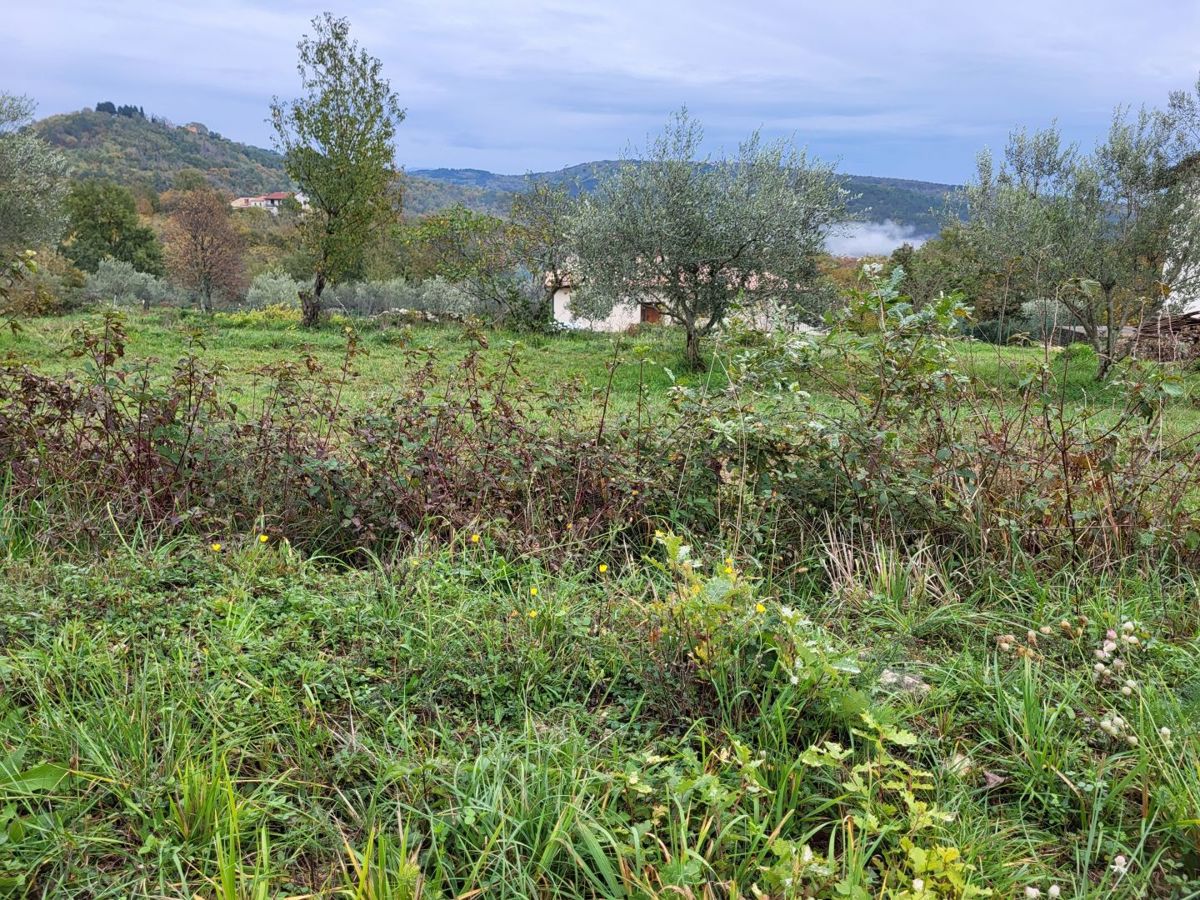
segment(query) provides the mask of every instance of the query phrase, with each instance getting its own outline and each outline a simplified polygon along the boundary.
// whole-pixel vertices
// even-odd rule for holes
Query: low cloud
[[[889,219],[882,222],[861,222],[851,223],[839,234],[835,235],[828,240],[827,247],[830,253],[837,256],[859,257],[889,254],[903,244],[907,243],[915,247],[921,246],[930,236],[926,235],[917,235],[914,227],[901,224]]]

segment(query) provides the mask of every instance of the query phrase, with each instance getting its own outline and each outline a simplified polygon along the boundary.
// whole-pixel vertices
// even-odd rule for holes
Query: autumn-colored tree
[[[173,208],[165,230],[166,259],[170,276],[176,283],[195,293],[205,311],[212,312],[215,297],[234,298],[245,290],[245,276],[241,237],[232,223],[228,201],[215,191],[202,188],[179,193],[174,199]]]

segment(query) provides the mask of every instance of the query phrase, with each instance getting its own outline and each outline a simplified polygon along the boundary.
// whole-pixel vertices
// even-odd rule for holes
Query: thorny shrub
[[[87,544],[141,527],[220,533],[262,525],[303,547],[337,553],[392,546],[418,531],[448,536],[476,521],[490,521],[510,544],[526,549],[568,527],[581,537],[640,521],[637,456],[626,456],[621,441],[609,442],[604,427],[578,424],[582,387],[568,384],[553,394],[535,389],[521,376],[516,348],[496,371],[484,367],[478,350],[487,339],[475,332],[476,348],[450,373],[442,370],[431,355],[409,350],[411,379],[390,403],[363,411],[349,410],[344,396],[361,351],[355,335],[347,329],[347,352],[339,370],[326,372],[314,357],[262,367],[263,394],[243,411],[218,390],[222,369],[205,363],[197,343],[164,380],[151,375],[151,364],[125,360],[125,329],[121,317],[110,312],[97,332],[76,332],[74,354],[83,360],[80,373],[55,378],[15,363],[0,369],[0,459],[7,474],[7,521],[21,523],[9,538]]]
[[[1138,554],[1191,558],[1200,546],[1200,512],[1195,489],[1200,467],[1197,433],[1167,437],[1163,410],[1182,390],[1178,377],[1154,364],[1129,364],[1123,375],[1124,406],[1115,411],[1070,407],[1063,394],[1070,354],[1024,373],[1016,394],[1002,394],[970,378],[956,357],[958,329],[970,312],[958,295],[944,295],[918,308],[900,292],[896,274],[854,294],[849,305],[825,335],[730,336],[728,387],[718,393],[677,386],[672,394],[677,436],[672,453],[681,465],[678,495],[690,498],[688,525],[723,529],[726,546],[747,546],[785,560],[819,522],[845,531],[883,534],[893,541],[919,543],[931,540],[964,552],[1007,558],[1019,553],[1052,561],[1075,558],[1106,566]],[[825,395],[819,401],[805,388],[817,384]]]
[[[98,331],[75,333],[80,373],[53,377],[12,361],[0,368],[0,461],[6,496],[0,531],[9,541],[86,542],[139,527],[212,533],[263,526],[309,549],[346,555],[359,547],[387,551],[419,532],[445,537],[486,521],[509,550],[536,551],[591,536],[619,534],[643,548],[661,524],[779,564],[802,563],[810,537],[829,529],[886,535],[892,543],[933,543],[965,554],[1113,564],[1136,554],[1183,559],[1200,550],[1200,517],[1194,487],[1200,463],[1195,435],[1168,437],[1163,410],[1181,392],[1177,378],[1155,364],[1133,364],[1124,369],[1124,407],[1116,411],[1069,407],[1062,389],[1069,353],[1027,372],[1013,397],[972,381],[956,357],[960,324],[970,313],[956,294],[914,308],[893,277],[858,292],[827,334],[731,335],[724,355],[728,378],[720,388],[675,386],[665,413],[639,389],[636,412],[619,417],[608,408],[618,354],[609,363],[609,384],[595,393],[572,381],[545,391],[521,375],[521,352],[515,345],[497,366],[483,361],[486,334],[468,323],[463,335],[475,348],[453,367],[402,343],[410,374],[394,396],[356,410],[345,400],[363,352],[349,327],[344,363],[328,372],[312,357],[262,367],[255,399],[238,409],[198,341],[165,378],[126,358],[123,320],[109,312]]]

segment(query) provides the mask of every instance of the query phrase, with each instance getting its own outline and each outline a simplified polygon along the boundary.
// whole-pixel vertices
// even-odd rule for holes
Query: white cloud
[[[843,232],[832,237],[827,242],[828,251],[837,256],[859,257],[890,254],[895,249],[906,243],[916,247],[921,246],[930,236],[918,236],[913,227],[895,222],[889,219],[879,223],[865,222],[849,223]]]
[[[944,0],[869,0],[837,5],[778,0],[747,0],[732,7],[723,0],[614,0],[602,5],[564,0],[439,0],[433,3],[380,4],[371,0],[344,0],[335,10],[351,19],[356,37],[378,57],[411,115],[399,135],[400,160],[411,166],[470,165],[517,172],[612,156],[685,101],[706,125],[714,146],[730,146],[759,124],[770,134],[792,133],[822,156],[840,158],[848,171],[954,181],[970,174],[972,152],[985,142],[1000,147],[1014,124],[1043,125],[1056,116],[1068,137],[1089,139],[1105,130],[1109,113],[1117,103],[1163,102],[1168,91],[1194,82],[1200,36],[1200,3],[1190,0],[1013,0],[1003,5]],[[281,0],[39,0],[6,10],[6,48],[0,59],[0,87],[29,92],[50,112],[94,104],[99,99],[136,102],[178,121],[200,119],[232,137],[264,144],[267,101],[295,90],[294,44],[317,8]]]

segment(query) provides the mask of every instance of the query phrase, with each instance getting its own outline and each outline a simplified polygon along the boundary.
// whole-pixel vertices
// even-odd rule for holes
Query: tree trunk
[[[693,369],[697,369],[701,368],[700,346],[700,337],[698,332],[694,325],[689,324],[685,326],[686,328],[686,344],[685,359],[689,368]]]
[[[319,324],[321,308],[321,295],[326,282],[323,273],[318,272],[314,279],[313,289],[309,291],[301,291],[299,295],[302,309],[302,326],[308,328],[316,328]]]
[[[1100,359],[1095,377],[1095,381],[1105,381],[1115,361],[1117,350],[1117,343],[1120,337],[1120,323],[1116,322],[1115,310],[1113,300],[1113,287],[1102,287],[1105,295],[1106,325],[1106,331],[1103,345],[1100,349]]]

